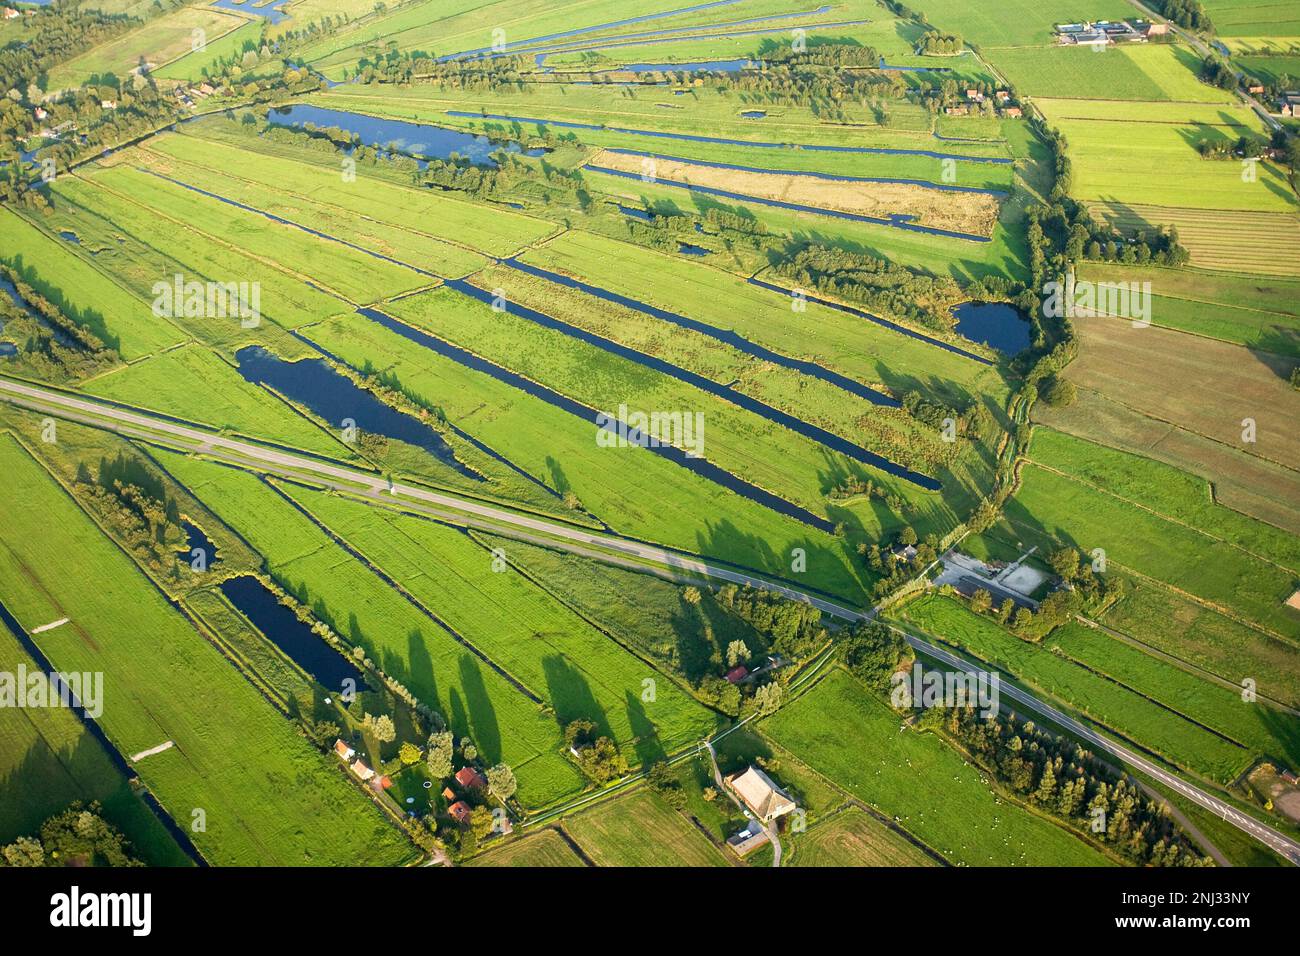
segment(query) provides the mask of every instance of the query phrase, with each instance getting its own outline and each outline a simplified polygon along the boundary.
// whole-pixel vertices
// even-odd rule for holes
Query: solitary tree
[[[517,781],[511,768],[502,762],[488,769],[487,776],[489,793],[504,802],[514,795],[517,789]]]
[[[727,663],[729,667],[733,668],[749,658],[749,650],[744,641],[738,640],[732,640],[727,647]]]
[[[428,740],[428,747],[426,757],[426,766],[431,776],[436,779],[444,778],[452,774],[453,741],[453,735],[449,732],[444,731],[431,734]]]

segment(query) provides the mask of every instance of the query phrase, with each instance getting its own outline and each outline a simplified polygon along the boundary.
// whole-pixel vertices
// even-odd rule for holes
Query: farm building
[[[1281,115],[1289,117],[1294,116],[1300,116],[1300,93],[1290,92],[1282,94],[1279,100],[1279,111]]]
[[[795,802],[760,769],[751,765],[745,771],[738,773],[727,779],[727,783],[746,805],[762,822],[768,822],[797,808]]]
[[[354,749],[349,746],[339,738],[335,743],[334,750],[343,761],[348,762],[354,757],[355,753]]]
[[[769,842],[766,832],[758,822],[752,820],[747,823],[746,827],[728,838],[727,844],[738,856],[743,857]]]
[[[744,680],[748,673],[748,669],[743,665],[739,665],[725,673],[725,679],[732,684],[737,684]]]
[[[466,766],[457,771],[455,775],[455,779],[459,786],[465,789],[485,789],[487,786],[487,780],[478,770],[472,767]]]
[[[370,768],[361,760],[357,759],[350,765],[350,769],[363,781],[368,781],[375,776],[375,772]]]

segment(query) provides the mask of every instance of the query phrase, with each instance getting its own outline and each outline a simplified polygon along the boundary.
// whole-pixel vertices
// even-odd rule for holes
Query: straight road
[[[309,475],[337,487],[360,488],[376,496],[383,494],[395,502],[431,505],[464,519],[544,535],[554,543],[563,542],[600,561],[610,552],[695,575],[773,590],[793,600],[807,602],[834,617],[851,623],[874,619],[879,608],[864,612],[791,587],[665,549],[565,525],[417,487],[392,482],[381,476],[301,455],[260,446],[114,406],[0,377],[0,397],[20,406],[97,425],[133,437],[155,438],[161,434],[197,452],[245,465],[253,464],[269,470]],[[1101,734],[1054,707],[1003,680],[1000,691],[1020,705],[1066,728],[1097,749],[1151,776],[1266,845],[1295,864],[1300,865],[1300,844]],[[937,646],[896,628],[917,650],[962,671],[976,666]]]

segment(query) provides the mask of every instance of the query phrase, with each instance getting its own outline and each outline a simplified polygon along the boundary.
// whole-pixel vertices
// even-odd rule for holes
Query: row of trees
[[[944,34],[937,31],[930,31],[923,36],[919,45],[919,49],[923,54],[936,55],[948,55],[960,53],[965,45],[961,36],[956,34]]]
[[[1088,833],[1134,863],[1155,866],[1192,866],[1213,865],[1199,854],[1174,823],[1164,806],[1149,796],[1133,781],[1117,772],[1070,739],[1041,730],[1031,721],[1022,721],[1013,715],[982,719],[972,707],[951,709],[945,729],[1003,784],[1036,807]]]

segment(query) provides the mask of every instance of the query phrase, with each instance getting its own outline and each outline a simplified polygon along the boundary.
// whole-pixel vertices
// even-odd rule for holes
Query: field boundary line
[[[1300,576],[1300,569],[1285,566],[1272,559],[1256,553],[1237,543],[1217,536],[1210,532],[1138,502],[1115,493],[1082,477],[1043,463],[1031,457],[1026,459],[1030,464],[1047,472],[1078,483],[1108,497],[1132,506],[1177,526],[1203,535],[1217,542],[1233,548],[1259,561],[1296,576]],[[1211,504],[1220,507],[1214,492],[1213,482],[1206,481],[1211,493]],[[1244,517],[1250,517],[1227,507],[1226,510]],[[1150,461],[1156,461],[1145,456],[1138,456]],[[1260,522],[1273,528],[1269,522]]]

